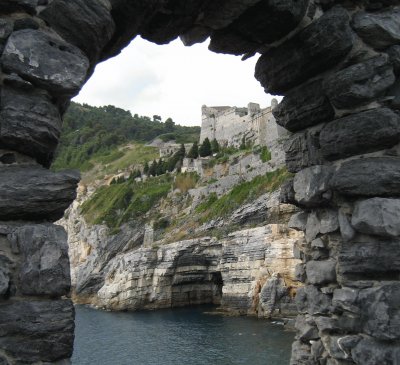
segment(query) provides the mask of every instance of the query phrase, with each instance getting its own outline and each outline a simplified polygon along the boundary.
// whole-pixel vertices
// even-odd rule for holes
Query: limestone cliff
[[[69,233],[74,300],[79,303],[89,303],[106,309],[123,310],[150,309],[208,303],[220,304],[222,309],[231,312],[269,317],[281,314],[286,315],[294,314],[293,298],[298,284],[294,281],[295,267],[300,261],[293,257],[293,247],[295,242],[302,239],[302,235],[283,224],[268,224],[258,227],[235,231],[220,239],[208,236],[175,242],[159,246],[156,243],[147,247],[142,245],[144,227],[130,228],[125,226],[117,236],[109,236],[107,227],[99,225],[92,227],[87,226],[82,218],[78,218],[77,202],[69,212],[68,220],[64,222]]]

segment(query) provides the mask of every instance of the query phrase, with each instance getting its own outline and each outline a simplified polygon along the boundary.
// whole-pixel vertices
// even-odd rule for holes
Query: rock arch
[[[71,97],[77,93],[93,71],[96,63],[115,55],[137,35],[161,45],[179,36],[187,46],[211,37],[210,50],[248,57],[260,53],[255,75],[266,91],[286,96],[274,112],[278,122],[294,134],[286,147],[288,169],[296,175],[283,191],[282,200],[300,205],[305,210],[291,218],[291,226],[305,231],[306,240],[299,244],[298,254],[303,260],[296,273],[306,286],[297,294],[299,312],[297,341],[293,344],[292,364],[395,364],[400,362],[400,174],[399,139],[400,9],[397,1],[383,0],[335,1],[327,0],[171,0],[133,1],[123,0],[2,0],[0,4],[0,272],[0,364],[59,363],[71,356],[73,341],[73,308],[69,299],[63,299],[68,292],[70,283],[65,231],[50,223],[60,218],[74,197],[79,176],[72,172],[53,173],[48,170],[60,135],[61,118]]]

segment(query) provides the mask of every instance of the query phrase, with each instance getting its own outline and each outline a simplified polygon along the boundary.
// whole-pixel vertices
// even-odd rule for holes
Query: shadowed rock
[[[400,46],[398,45],[397,45],[390,47],[387,51],[388,55],[393,66],[395,74],[398,75],[400,74]]]
[[[273,110],[273,114],[278,124],[292,132],[295,132],[317,124],[333,120],[334,116],[334,111],[327,98],[323,93],[321,80],[317,80],[302,85],[288,92],[280,104]]]
[[[238,55],[253,51],[262,44],[271,43],[285,36],[297,26],[304,16],[306,12],[308,4],[308,0],[295,1],[291,0],[280,1],[274,0],[262,0],[252,7],[245,11],[242,15],[226,28],[217,31],[212,34],[209,49],[215,52],[234,54]]]
[[[5,13],[9,13],[21,11],[24,11],[30,14],[34,14],[36,10],[36,7],[38,3],[38,0],[2,0],[0,4],[0,12]]]
[[[115,25],[110,13],[111,7],[108,1],[88,0],[55,0],[40,13],[40,17],[46,21],[50,26],[68,42],[80,48],[87,55],[90,60],[96,59],[102,49],[110,40],[113,35],[115,29]]]
[[[145,25],[141,30],[140,33],[143,38],[148,40],[157,44],[166,44],[178,37],[181,34],[189,30],[194,24],[199,14],[204,8],[205,0],[166,0],[163,5],[158,7],[154,13],[149,17]]]
[[[270,50],[261,56],[256,65],[255,77],[265,89],[265,91],[274,94],[283,94],[292,88],[325,71],[334,66],[348,54],[353,45],[353,37],[349,22],[350,19],[348,14],[343,8],[334,8],[325,14],[291,39],[279,46]]]
[[[2,53],[7,39],[11,33],[13,29],[13,25],[11,21],[7,19],[0,19],[0,55]]]
[[[55,173],[36,166],[0,166],[0,219],[5,221],[22,219],[34,221],[47,220],[55,221],[62,217],[65,209],[69,206],[76,196],[76,188],[80,178],[79,173],[72,171],[67,171]]]

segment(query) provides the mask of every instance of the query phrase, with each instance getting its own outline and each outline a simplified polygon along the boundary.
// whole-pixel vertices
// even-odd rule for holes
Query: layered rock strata
[[[181,1],[75,0],[3,0],[0,5],[0,61],[1,65],[0,140],[1,181],[0,202],[4,228],[1,234],[1,275],[2,283],[0,349],[1,362],[10,364],[49,363],[68,357],[72,350],[72,307],[57,294],[38,293],[33,296],[20,288],[20,266],[25,256],[25,249],[16,249],[12,237],[15,230],[38,226],[56,218],[73,197],[74,179],[70,174],[53,176],[36,165],[49,166],[59,137],[60,119],[71,97],[77,93],[94,69],[96,63],[116,54],[138,34],[157,44],[167,43],[180,35],[187,45],[210,38],[212,51],[248,56],[261,53],[256,69],[256,77],[267,91],[286,96],[275,117],[295,133],[287,144],[288,168],[296,174],[293,187],[288,185],[284,197],[304,208],[306,214],[296,220],[296,226],[306,231],[307,243],[297,249],[304,262],[297,270],[299,277],[306,285],[297,296],[300,315],[298,322],[298,338],[293,348],[292,364],[394,364],[399,362],[398,243],[396,207],[400,193],[398,179],[399,173],[398,115],[399,103],[399,1],[360,0],[355,2],[323,0],[290,1],[254,0]],[[15,189],[8,185],[8,172],[21,177]],[[41,252],[32,234],[26,252]],[[41,171],[47,182],[42,191],[34,173]],[[377,128],[367,128],[365,120],[370,120]],[[43,238],[54,235],[48,230],[40,234]],[[10,305],[15,302],[12,319],[10,323]],[[24,201],[18,200],[17,189],[23,193]],[[302,88],[307,91],[307,99],[300,97]],[[47,250],[59,250],[58,245],[49,245]],[[376,227],[374,213],[383,226]],[[51,324],[45,330],[39,323]]]
[[[256,315],[266,318],[293,315],[296,311],[293,298],[299,285],[295,281],[295,265],[301,261],[293,257],[293,244],[304,236],[284,225],[273,224],[235,232],[222,239],[210,237],[181,241],[160,246],[144,247],[126,247],[113,250],[114,257],[107,256],[111,251],[105,252],[99,244],[96,232],[101,235],[105,228],[95,227],[79,231],[80,239],[70,243],[73,270],[74,296],[75,302],[94,305],[104,309],[123,310],[152,309],[211,303],[220,305],[220,309],[233,313]],[[102,237],[112,244],[113,241],[123,242],[122,232],[118,238]],[[86,232],[86,241],[82,240]],[[130,233],[136,233],[130,228]]]

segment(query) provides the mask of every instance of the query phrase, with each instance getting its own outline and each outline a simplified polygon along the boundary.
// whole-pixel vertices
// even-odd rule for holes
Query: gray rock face
[[[71,281],[70,278],[67,237],[65,230],[61,226],[49,225],[40,225],[22,226],[12,233],[10,239],[14,241],[20,252],[21,258],[21,267],[19,273],[19,288],[24,295],[39,295],[60,296],[69,294]]]
[[[0,166],[0,219],[8,221],[12,220],[25,219],[33,221],[43,220],[41,219],[55,220],[60,219],[63,215],[64,211],[76,197],[76,188],[79,181],[79,173],[70,171],[54,173],[42,168],[34,166]]]
[[[398,277],[400,270],[400,247],[398,239],[390,239],[374,238],[371,236],[364,236],[358,235],[350,242],[344,242],[341,247],[338,259],[338,268],[339,282],[345,282],[353,280],[366,280],[379,278],[383,280],[393,280]]]
[[[250,8],[231,23],[228,27],[214,32],[211,37],[210,50],[217,52],[235,54],[237,55],[256,50],[261,45],[271,43],[285,36],[297,26],[304,16],[306,12],[309,0],[294,1],[292,0],[278,1],[262,0]],[[231,42],[233,38],[236,42]]]
[[[295,327],[299,332],[298,339],[304,342],[306,342],[311,340],[315,340],[319,338],[318,331],[317,327],[316,327],[314,322],[312,319],[312,317],[308,316],[298,315],[296,319]]]
[[[305,231],[306,227],[308,214],[305,212],[298,212],[291,217],[288,223],[288,227],[294,229],[302,231]]]
[[[70,300],[64,300],[54,301],[44,300],[42,301],[22,301],[12,302],[8,301],[0,304],[0,348],[8,355],[10,355],[21,364],[29,364],[40,361],[47,362],[55,361],[71,357],[74,337],[74,309]]]
[[[352,226],[351,225],[348,216],[341,210],[339,210],[338,215],[338,220],[340,228],[341,235],[343,240],[347,242],[354,238],[356,232]]]
[[[400,158],[394,157],[377,157],[375,158],[367,158],[352,160],[344,163],[334,175],[330,183],[331,188],[343,194],[366,196],[400,196]]]
[[[96,59],[105,45],[110,41],[115,29],[115,25],[109,10],[106,6],[108,1],[103,2],[96,0],[55,0],[40,13],[40,17],[46,21],[50,26],[68,42],[78,47],[84,52],[90,60]]]
[[[290,362],[290,365],[301,365],[312,364],[312,362],[310,362],[311,352],[310,346],[300,341],[295,341],[292,345],[292,354]]]
[[[365,338],[360,340],[356,346],[352,349],[351,353],[352,357],[356,363],[366,365],[374,365],[378,364],[387,365],[397,364],[400,357],[400,350],[397,344],[393,344],[383,343],[369,338]]]
[[[308,242],[313,241],[320,233],[323,234],[334,232],[339,228],[338,220],[338,216],[336,211],[332,209],[320,209],[314,211],[308,215],[306,227],[306,232],[305,236]]]
[[[316,287],[311,285],[307,285],[297,291],[296,300],[297,307],[300,313],[307,313],[311,315],[320,314],[325,314],[329,313],[331,306],[331,299],[325,294],[319,291]]]
[[[353,65],[329,76],[324,83],[324,89],[330,100],[335,107],[339,109],[344,109],[353,108],[358,105],[366,104],[376,98],[382,96],[389,87],[394,83],[395,79],[393,71],[393,67],[389,61],[389,58],[385,53],[378,56],[358,64]]]
[[[264,194],[258,199],[254,202],[250,204],[245,205],[234,211],[230,218],[233,224],[243,224],[253,222],[255,223],[264,221],[268,215],[268,209],[271,204],[271,200],[276,203],[278,196],[271,197],[269,194]]]
[[[316,127],[315,129],[309,129],[303,132],[299,132],[290,136],[287,142],[285,143],[284,148],[286,155],[286,165],[289,172],[297,172],[304,168],[315,165],[320,165],[322,162],[322,157],[320,149],[319,140],[320,127]]]
[[[322,285],[322,284],[334,282],[336,278],[336,262],[331,260],[324,261],[309,261],[306,265],[306,271],[308,282],[311,284]]]
[[[329,101],[322,91],[322,84],[321,80],[318,80],[306,83],[288,92],[279,105],[273,110],[273,114],[278,124],[292,132],[295,132],[317,124],[330,121],[334,119],[334,110]]]
[[[388,108],[379,108],[352,115],[339,119],[327,124],[321,131],[320,138],[321,151],[324,158],[328,160],[334,160],[362,153],[377,151],[381,149],[390,147],[398,143],[400,139],[400,117]]]
[[[1,90],[0,113],[0,148],[10,148],[33,157],[45,166],[49,166],[52,160],[59,138],[62,124],[60,115],[57,107],[52,103],[50,95],[47,92],[39,90],[19,90],[5,86]]]
[[[256,66],[255,77],[265,89],[265,91],[274,94],[282,94],[313,77],[332,67],[345,57],[349,52],[353,45],[353,37],[349,22],[350,19],[348,14],[343,8],[336,8],[327,12],[320,18],[314,22],[290,40],[262,55],[258,61]]]
[[[7,19],[0,19],[0,55],[2,54],[6,41],[11,33],[13,29],[13,25],[11,21]]]
[[[320,205],[330,200],[330,195],[328,194],[329,186],[329,182],[333,173],[333,169],[330,167],[321,165],[319,166],[313,166],[302,170],[295,175],[294,182],[295,200],[301,205],[309,207]]]
[[[373,198],[366,200],[360,201],[356,203],[351,222],[352,226],[358,231],[362,233],[376,235],[386,237],[393,237],[400,236],[400,200],[396,199]]]
[[[358,12],[353,19],[352,26],[361,38],[367,43],[377,49],[383,49],[400,42],[400,8],[396,6],[396,8],[376,13]]]
[[[277,305],[279,309],[279,305],[284,297],[288,295],[288,289],[283,278],[279,277],[279,275],[275,275],[266,281],[259,294],[259,316],[262,316],[266,318],[270,318],[275,312]]]
[[[394,71],[395,75],[399,75],[400,73],[400,46],[398,45],[394,45],[387,50],[387,52],[389,56],[390,61],[393,66]]]
[[[385,284],[380,287],[361,290],[359,294],[359,301],[362,308],[362,317],[364,325],[364,332],[378,340],[400,340],[400,283],[391,283],[389,284]]]
[[[0,298],[8,294],[10,286],[10,274],[12,263],[10,259],[6,256],[2,255],[0,255]]]
[[[89,64],[88,60],[79,49],[65,42],[58,38],[49,35],[39,30],[32,30],[28,29],[17,31],[12,33],[8,40],[2,56],[1,61],[3,68],[6,72],[14,72],[38,86],[57,94],[75,95],[79,91],[86,79]]]
[[[281,187],[280,192],[279,200],[281,203],[290,204],[294,204],[296,203],[295,198],[295,193],[293,187],[293,178],[290,178],[284,182]]]
[[[354,289],[345,287],[345,288],[334,291],[333,304],[344,311],[343,318],[351,318],[346,314],[350,313],[356,320],[358,326],[357,330],[365,333],[378,340],[385,341],[389,341],[398,340],[400,336],[400,324],[399,287],[399,283],[393,282],[385,282],[382,286],[363,289]]]

